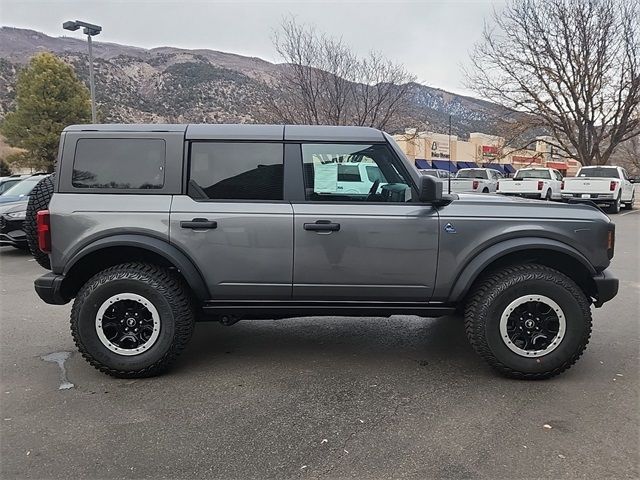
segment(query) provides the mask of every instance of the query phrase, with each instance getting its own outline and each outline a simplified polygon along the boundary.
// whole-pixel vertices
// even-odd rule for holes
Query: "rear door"
[[[411,301],[429,301],[435,281],[438,243],[438,214],[432,206],[418,204],[415,200],[415,189],[403,163],[394,155],[387,144],[337,143],[304,143],[296,146],[287,145],[302,158],[305,191],[302,200],[294,200],[294,241],[293,298],[300,300]],[[336,163],[348,166],[360,165],[360,172],[365,171],[360,186],[353,186],[354,193],[346,193],[332,175],[329,166]]]
[[[172,243],[189,255],[200,270],[214,299],[287,299],[291,298],[293,258],[293,211],[291,205],[283,200],[283,182],[284,174],[282,142],[220,141],[192,141],[188,152],[187,181],[187,195],[174,196],[170,219],[170,238]]]

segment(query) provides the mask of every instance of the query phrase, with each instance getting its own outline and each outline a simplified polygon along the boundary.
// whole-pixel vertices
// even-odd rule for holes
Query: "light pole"
[[[63,23],[63,29],[71,31],[75,31],[82,27],[83,27],[83,33],[87,35],[88,44],[89,64],[90,89],[92,114],[92,123],[97,123],[96,114],[95,88],[94,79],[92,45],[92,36],[98,35],[101,31],[103,27],[82,21],[77,20],[75,21],[67,21]]]

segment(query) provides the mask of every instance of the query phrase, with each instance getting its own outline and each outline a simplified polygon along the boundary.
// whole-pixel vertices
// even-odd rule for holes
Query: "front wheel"
[[[635,194],[633,194],[630,201],[624,205],[626,209],[631,210],[633,209],[633,207],[635,200]]]
[[[83,356],[92,366],[109,375],[127,378],[154,376],[163,372],[170,367],[187,344],[192,334],[194,323],[194,309],[188,288],[181,279],[172,272],[153,265],[138,263],[129,263],[111,267],[95,275],[81,289],[74,303],[71,314],[71,331],[76,344]]]
[[[516,379],[543,379],[557,375],[571,367],[582,354],[590,338],[592,321],[589,301],[578,285],[564,274],[546,266],[531,264],[505,268],[489,275],[477,283],[471,295],[465,310],[465,328],[470,342],[479,355],[501,374]]]

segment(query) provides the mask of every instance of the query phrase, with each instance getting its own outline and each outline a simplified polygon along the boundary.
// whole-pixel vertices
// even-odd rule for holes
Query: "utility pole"
[[[449,118],[449,126],[448,139],[449,159],[448,157],[449,162],[448,167],[449,165],[448,186],[448,194],[451,194],[451,166],[452,168],[451,159],[452,153],[451,144],[451,140],[452,118],[450,113]]]
[[[98,35],[102,31],[102,27],[82,21],[77,20],[75,21],[68,21],[63,23],[63,29],[71,31],[75,31],[82,27],[83,27],[83,33],[87,35],[89,62],[89,78],[91,99],[92,123],[97,123],[95,92],[94,71],[92,47],[92,36]]]

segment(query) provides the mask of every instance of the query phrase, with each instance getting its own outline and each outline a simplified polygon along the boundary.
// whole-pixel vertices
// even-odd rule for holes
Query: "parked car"
[[[0,177],[0,194],[1,196],[4,192],[23,179],[30,175],[24,175],[16,174],[10,176],[4,177]]]
[[[383,317],[400,314],[442,317],[464,307],[466,332],[473,347],[492,367],[507,376],[524,379],[548,378],[572,367],[587,346],[592,328],[591,305],[599,307],[617,294],[618,282],[607,269],[614,254],[615,228],[608,217],[591,205],[544,204],[482,194],[442,194],[442,183],[427,175],[420,175],[389,134],[363,127],[226,125],[79,125],[64,129],[56,175],[41,182],[30,196],[26,223],[37,222],[37,241],[52,271],[35,280],[36,293],[48,304],[64,304],[75,299],[71,313],[71,333],[81,354],[97,369],[120,378],[156,375],[168,369],[190,340],[196,318],[217,320],[228,326],[241,319],[347,315]],[[332,158],[358,158],[363,165],[376,165],[380,172],[368,192],[327,188],[322,166]]]
[[[608,213],[618,213],[623,204],[625,208],[632,209],[635,198],[634,183],[629,178],[625,169],[618,166],[586,166],[581,168],[573,178],[565,178],[562,187],[562,199],[567,200],[577,198],[590,200],[600,206],[608,209]]]
[[[450,174],[448,171],[440,169],[420,169],[419,172],[422,175],[428,175],[443,181],[447,181],[451,176],[451,178],[455,177],[455,174]]]
[[[23,225],[26,216],[27,200],[23,200],[17,202],[7,203],[0,205],[0,246],[12,246],[19,249],[28,250],[27,240]]]
[[[27,200],[31,191],[35,186],[46,174],[34,174],[21,179],[6,190],[0,195],[0,204],[16,202]]]
[[[314,173],[316,182],[318,186],[317,191],[342,192],[348,194],[354,194],[367,195],[379,192],[384,184],[380,181],[382,177],[378,166],[374,163],[354,158],[339,163],[332,161],[326,161],[318,163]]]
[[[560,200],[562,197],[561,188],[563,177],[559,171],[551,168],[545,168],[533,167],[531,168],[524,168],[517,171],[513,179],[505,179],[500,181],[497,189],[497,193],[505,195],[513,195],[528,198],[551,200]]]
[[[451,191],[457,193],[464,192],[487,193],[492,193],[496,192],[498,181],[504,178],[503,174],[497,170],[489,168],[465,168],[457,171],[455,178],[451,180]]]

